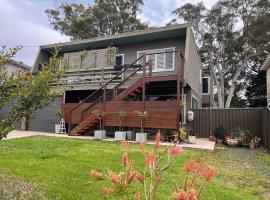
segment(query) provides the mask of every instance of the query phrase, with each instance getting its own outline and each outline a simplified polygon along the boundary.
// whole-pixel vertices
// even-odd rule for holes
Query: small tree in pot
[[[97,139],[102,139],[106,138],[106,130],[101,130],[104,129],[104,125],[103,121],[104,119],[107,115],[107,113],[105,112],[103,112],[99,110],[95,110],[94,112],[93,110],[93,115],[95,115],[99,121],[99,130],[95,130],[94,133],[94,137]]]
[[[119,119],[119,131],[116,131],[115,134],[115,140],[126,140],[126,132],[122,130],[122,120],[127,117],[127,113],[124,111],[119,111],[118,115]]]
[[[143,124],[144,120],[148,117],[148,113],[145,111],[135,111],[135,113],[140,120],[141,131],[140,133],[136,133],[136,142],[146,142],[147,140],[147,133],[144,133],[144,128]]]

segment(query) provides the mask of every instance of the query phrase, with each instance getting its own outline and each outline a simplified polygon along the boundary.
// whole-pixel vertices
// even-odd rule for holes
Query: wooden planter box
[[[191,144],[195,144],[196,142],[196,138],[197,140],[196,136],[190,136],[189,134],[188,139],[188,143]]]
[[[147,142],[147,133],[136,133],[136,142],[143,143]]]
[[[124,131],[116,131],[115,134],[115,140],[119,141],[123,141],[126,140],[126,132]]]
[[[105,139],[106,137],[106,130],[96,130],[95,129],[94,134],[95,139]]]

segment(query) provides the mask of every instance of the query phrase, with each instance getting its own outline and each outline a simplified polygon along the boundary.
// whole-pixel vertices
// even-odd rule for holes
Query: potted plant
[[[116,131],[115,134],[115,140],[121,140],[119,141],[126,140],[126,131],[123,131],[122,126],[122,120],[127,117],[127,115],[125,111],[119,111],[118,115],[119,119],[119,131]]]
[[[144,129],[143,124],[144,120],[148,117],[148,113],[145,111],[135,111],[135,114],[138,115],[136,116],[140,118],[141,124],[141,131],[140,133],[136,133],[136,142],[138,142],[143,143],[147,141],[147,133],[144,133]]]
[[[104,118],[108,115],[107,114],[106,112],[101,112],[100,110],[96,110],[92,112],[94,113],[93,114],[98,118],[99,122],[99,128],[100,128],[99,130],[95,130],[94,133],[95,140],[96,139],[102,139],[106,138],[106,130],[102,130],[104,126],[103,127],[103,122]]]
[[[251,149],[254,149],[259,146],[261,138],[260,138],[256,136],[252,138],[249,145]]]
[[[196,136],[194,132],[195,131],[191,131],[188,136],[188,143],[191,144],[195,144],[196,142],[197,137]]]
[[[184,141],[186,137],[187,133],[186,135],[186,128],[184,127],[180,127],[182,128],[179,128],[178,136],[177,140],[178,138],[178,142],[180,142],[180,143]]]
[[[217,142],[216,141],[216,137],[212,135],[209,136],[209,141]]]

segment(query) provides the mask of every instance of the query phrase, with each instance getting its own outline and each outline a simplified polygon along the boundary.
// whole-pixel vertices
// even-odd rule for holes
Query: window
[[[117,54],[116,57],[116,66],[119,66],[124,64],[124,54]]]
[[[173,46],[172,48],[168,48],[152,50],[141,51],[137,52],[137,58],[141,57],[144,53],[149,54],[150,54],[152,55],[147,55],[146,59],[147,63],[149,61],[151,61],[153,65],[152,68],[154,72],[167,71],[172,71],[174,70],[175,54],[171,51],[174,51],[175,48]],[[138,64],[143,64],[143,58],[138,61]],[[168,53],[163,53],[165,52],[170,52]],[[154,53],[152,54],[150,53]]]
[[[191,102],[191,108],[194,109],[198,108],[198,99],[193,96],[192,95]]]
[[[202,80],[202,93],[205,94],[209,94],[209,88],[210,84],[209,81],[210,81],[209,77],[203,77]]]

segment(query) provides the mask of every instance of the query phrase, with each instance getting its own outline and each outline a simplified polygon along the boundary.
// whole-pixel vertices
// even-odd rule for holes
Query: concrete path
[[[13,130],[15,131],[11,131],[4,140],[8,139],[12,139],[28,137],[35,136],[48,136],[61,138],[78,139],[92,140],[95,139],[94,137],[90,136],[69,136],[65,134],[59,134],[43,132],[27,131],[23,131]],[[184,148],[200,149],[204,150],[208,150],[213,151],[215,148],[215,142],[210,141],[206,138],[199,138],[196,140],[196,144],[191,144],[185,143],[178,145]],[[114,141],[114,139],[112,138],[106,138],[108,139],[104,139],[104,141]],[[163,146],[170,145],[170,143],[161,143],[161,145],[165,145]],[[154,144],[154,141],[150,141],[146,143],[149,144]],[[134,143],[136,142],[134,141],[128,141]]]

